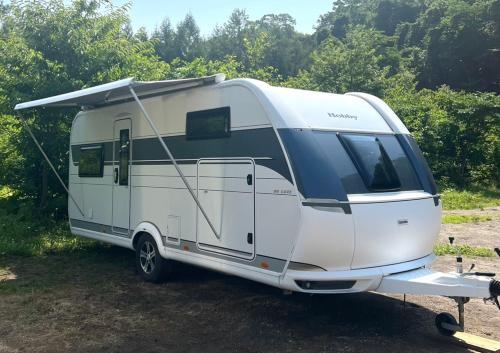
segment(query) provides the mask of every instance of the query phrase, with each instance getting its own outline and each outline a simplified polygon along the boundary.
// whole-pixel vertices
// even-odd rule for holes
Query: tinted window
[[[336,153],[330,149],[331,145],[321,145],[315,136],[315,132],[308,129],[278,129],[279,132],[288,154],[299,190],[303,197],[307,199],[311,198],[324,199],[336,199],[340,201],[347,201],[347,196],[336,169]],[[335,134],[330,134],[327,138],[336,140],[340,146]],[[345,152],[341,147],[341,152],[345,154]],[[347,163],[353,164],[347,159]]]
[[[120,130],[119,161],[119,185],[128,185],[129,165],[130,146],[129,131],[128,129]]]
[[[337,136],[337,132],[315,131],[314,132],[316,139],[326,155],[328,156],[328,163],[334,167],[338,175],[347,194],[356,194],[369,192],[364,183],[360,175]]]
[[[103,177],[103,149],[101,145],[98,146],[84,147],[80,149],[78,172],[79,177]]]
[[[187,139],[204,139],[228,137],[230,136],[230,108],[227,107],[220,108],[187,113],[186,124],[186,135]]]
[[[438,192],[437,186],[434,180],[432,172],[429,167],[422,152],[419,147],[415,140],[409,135],[399,135],[397,136],[403,147],[407,146],[409,155],[412,160],[412,164],[415,168],[420,180],[423,184],[424,190],[434,195]]]
[[[413,151],[405,152],[396,135],[372,134],[355,134],[303,129],[278,129],[287,150],[299,189],[303,196],[307,198],[335,198],[339,200],[344,200],[345,194],[355,194],[396,190],[406,191],[423,189],[412,163],[409,159],[407,152],[413,158]],[[368,186],[374,182],[365,182],[361,172],[354,162],[355,158],[363,158],[365,152],[370,157],[370,149],[360,153],[360,157],[353,156],[348,153],[345,144],[341,142],[342,136],[364,136],[366,140],[371,141],[371,146],[381,158],[381,147],[385,154],[382,162],[393,166],[386,176],[377,174],[377,184],[380,189],[380,177],[385,178],[384,190],[376,189],[377,185]],[[375,166],[379,159],[371,159],[372,177],[375,176]],[[392,189],[386,189],[388,183]],[[395,190],[396,182],[400,185]]]
[[[378,137],[370,135],[343,134],[339,136],[346,149],[364,182],[367,188],[372,191],[385,191],[398,190],[401,185],[397,174],[391,160],[388,155]]]
[[[412,164],[395,135],[379,135],[378,137],[392,162],[401,183],[401,190],[421,190],[422,188],[421,184],[418,179],[415,169]]]

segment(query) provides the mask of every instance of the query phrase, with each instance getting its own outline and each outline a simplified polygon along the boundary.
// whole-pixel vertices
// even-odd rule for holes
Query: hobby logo
[[[331,112],[327,113],[329,117],[336,118],[346,119],[350,119],[357,120],[358,118],[358,117],[354,115],[346,114],[340,113],[342,114],[334,113],[329,113]]]

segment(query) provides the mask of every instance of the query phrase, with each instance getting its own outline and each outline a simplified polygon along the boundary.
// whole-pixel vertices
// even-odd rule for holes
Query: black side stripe
[[[236,158],[247,157],[256,158],[255,163],[273,170],[292,183],[292,179],[283,151],[273,128],[252,129],[232,131],[230,137],[222,138],[195,140],[187,140],[185,135],[179,136],[162,137],[166,143],[180,164],[190,164],[201,158]],[[132,140],[132,157],[134,165],[150,165],[171,164],[158,140],[154,138],[139,138]],[[97,145],[93,144],[71,145],[72,156],[74,165],[79,161],[81,147]],[[113,161],[113,142],[104,142],[104,161]]]

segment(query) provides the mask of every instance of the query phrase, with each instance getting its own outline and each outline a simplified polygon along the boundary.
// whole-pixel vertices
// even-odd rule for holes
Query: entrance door
[[[255,201],[254,190],[254,162],[249,159],[202,160],[198,164],[198,197],[201,204],[218,233],[218,238],[214,233],[199,209],[197,216],[197,239],[198,247],[202,249],[248,259],[253,258],[255,253],[254,208]]]
[[[112,227],[112,231],[117,234],[127,236],[129,235],[130,196],[130,173],[131,145],[130,141],[131,137],[131,119],[120,119],[115,121],[114,125],[113,172],[113,186]]]

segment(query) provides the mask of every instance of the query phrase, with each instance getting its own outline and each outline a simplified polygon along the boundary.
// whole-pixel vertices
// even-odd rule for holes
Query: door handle
[[[253,183],[253,178],[252,174],[248,174],[247,177],[247,183],[248,185],[252,185]]]
[[[118,183],[118,168],[114,168],[114,182],[115,184]]]

